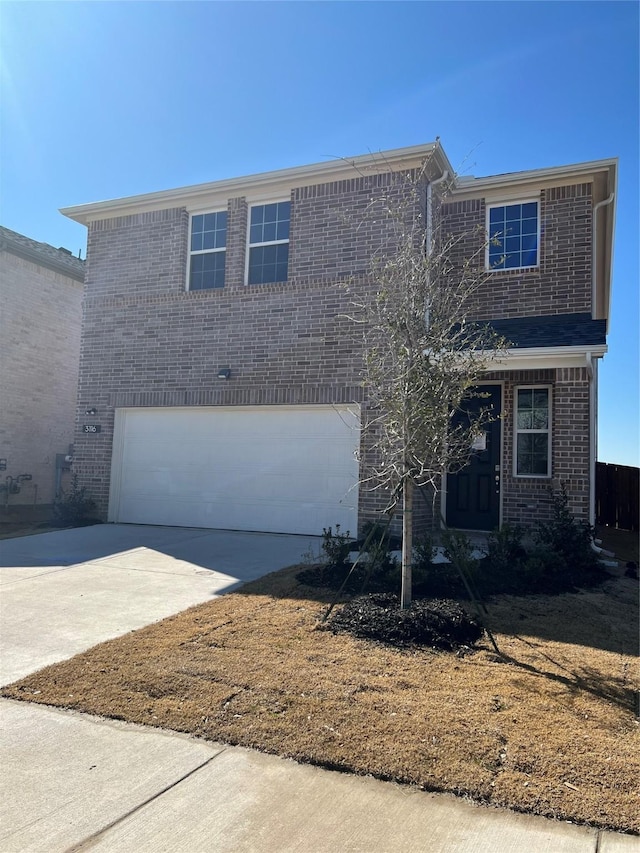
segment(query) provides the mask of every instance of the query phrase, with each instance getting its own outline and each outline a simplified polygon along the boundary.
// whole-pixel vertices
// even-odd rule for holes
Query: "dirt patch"
[[[636,785],[640,774],[639,726],[634,714],[634,692],[639,688],[635,658],[637,639],[637,583],[625,578],[613,579],[595,591],[553,597],[501,598],[489,605],[490,620],[504,659],[483,644],[477,652],[462,655],[415,648],[401,650],[316,628],[331,594],[299,585],[294,568],[268,576],[222,598],[104,644],[4,688],[3,695],[181,731],[218,741],[251,747],[324,766],[459,794],[513,809],[620,830],[640,831]]]
[[[58,529],[53,523],[53,508],[49,505],[24,506],[16,505],[8,507],[2,506],[0,510],[0,539],[14,538],[51,531]]]
[[[348,633],[356,637],[369,639],[399,647],[423,647],[448,650],[469,648],[480,639],[483,631],[477,620],[470,616],[457,602],[450,600],[414,600],[409,608],[401,610],[398,596],[391,594],[375,594],[356,597],[338,610],[326,624],[328,630]]]
[[[623,564],[629,561],[634,561],[636,565],[640,563],[640,536],[639,532],[620,530],[614,528],[600,527],[597,530],[597,537],[602,540],[602,547],[609,551],[614,553],[617,560],[621,561]]]

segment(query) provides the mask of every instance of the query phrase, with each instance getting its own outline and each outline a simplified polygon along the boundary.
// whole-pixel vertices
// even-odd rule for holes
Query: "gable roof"
[[[37,241],[5,227],[0,225],[0,251],[5,251],[67,276],[80,282],[84,282],[85,272],[85,262],[73,256],[68,250],[53,247],[49,244]]]

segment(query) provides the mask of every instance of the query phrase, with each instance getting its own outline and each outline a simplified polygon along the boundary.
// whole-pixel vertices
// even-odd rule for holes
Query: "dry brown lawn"
[[[639,723],[634,715],[634,693],[637,689],[637,583],[621,577],[594,591],[556,597],[500,598],[490,606],[491,622],[505,659],[498,658],[488,644],[465,656],[421,650],[402,651],[316,629],[326,600],[319,591],[297,585],[294,569],[287,569],[247,585],[243,589],[107,643],[30,676],[3,690],[3,695],[189,733],[212,740],[247,746],[332,768],[414,784],[429,790],[448,791],[500,806],[619,830],[640,831],[638,784],[640,777]]]

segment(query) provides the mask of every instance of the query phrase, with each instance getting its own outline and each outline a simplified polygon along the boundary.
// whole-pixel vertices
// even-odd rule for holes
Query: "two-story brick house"
[[[0,506],[51,504],[60,491],[69,486],[69,445],[73,442],[79,362],[84,272],[84,261],[72,256],[70,251],[37,241],[4,227],[0,227],[0,460]]]
[[[75,469],[109,521],[314,534],[337,523],[352,531],[381,510],[385,497],[358,485],[369,452],[359,428],[367,417],[367,395],[362,383],[362,349],[349,316],[353,295],[372,289],[370,260],[388,236],[385,218],[365,215],[371,201],[387,190],[396,173],[429,163],[428,174],[435,195],[444,177],[451,189],[439,210],[450,234],[472,235],[475,227],[502,237],[487,248],[486,266],[491,272],[471,310],[476,319],[490,321],[513,345],[497,371],[487,375],[485,388],[500,416],[489,428],[485,449],[475,452],[470,467],[444,481],[442,510],[449,524],[468,529],[490,529],[505,521],[529,523],[549,512],[549,486],[565,482],[575,514],[588,520],[593,510],[598,360],[604,353],[610,286],[617,161],[610,160],[483,178],[456,178],[439,142],[410,148],[64,209],[62,213],[89,226]],[[460,240],[460,251],[474,251],[481,234]]]

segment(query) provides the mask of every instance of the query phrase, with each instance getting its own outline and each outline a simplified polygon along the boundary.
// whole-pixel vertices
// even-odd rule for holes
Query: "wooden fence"
[[[638,531],[640,526],[639,521],[640,512],[639,505],[640,479],[640,469],[635,467],[597,462],[596,467],[596,524],[632,531]]]

